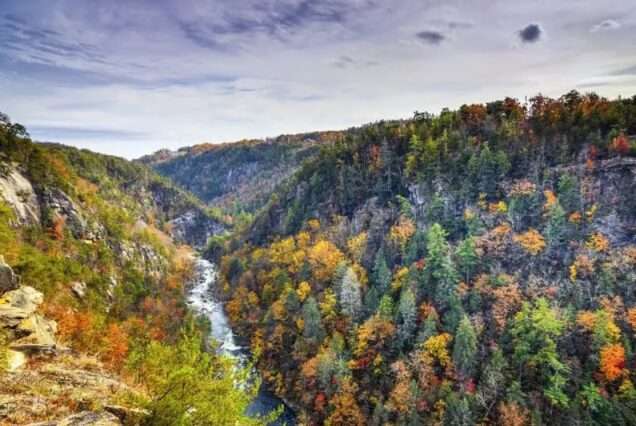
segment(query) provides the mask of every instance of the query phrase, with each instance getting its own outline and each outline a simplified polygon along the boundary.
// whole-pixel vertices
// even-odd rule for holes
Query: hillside
[[[164,150],[142,158],[138,161],[152,167],[159,173],[191,192],[205,202],[226,212],[254,212],[264,204],[277,186],[296,171],[304,160],[314,157],[322,145],[329,144],[342,137],[342,132],[315,132],[298,135],[287,135],[265,140],[247,140],[234,143],[196,145],[173,152]]]
[[[175,186],[146,167],[117,158],[57,145],[32,143],[25,128],[0,113],[0,424],[25,424],[42,421],[52,425],[96,424],[107,425],[132,424],[223,424],[229,420],[258,425],[261,420],[245,418],[244,411],[252,396],[249,385],[237,390],[236,383],[243,380],[245,372],[224,357],[205,352],[207,324],[195,322],[186,307],[184,290],[192,275],[192,245],[204,245],[210,235],[222,231],[224,226],[214,219],[196,198]]]
[[[417,114],[413,119],[369,124],[324,147],[276,191],[249,227],[232,238],[217,242],[210,254],[220,262],[221,279],[231,323],[250,342],[263,378],[295,407],[303,424],[355,425],[414,424],[636,424],[636,359],[632,350],[636,341],[636,145],[636,98],[612,100],[571,92],[556,100],[537,95],[525,105],[511,99],[441,111],[439,115]]]

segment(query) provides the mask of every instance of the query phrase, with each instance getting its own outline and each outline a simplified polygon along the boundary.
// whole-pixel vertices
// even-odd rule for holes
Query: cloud
[[[529,24],[518,32],[519,37],[523,43],[534,43],[540,40],[543,30],[539,24]]]
[[[590,30],[592,32],[610,31],[615,30],[621,28],[621,24],[615,20],[609,19],[601,22],[593,26]]]
[[[70,126],[46,126],[33,125],[28,127],[31,134],[35,139],[46,138],[53,140],[80,139],[107,140],[120,140],[124,139],[131,140],[138,140],[146,138],[150,135],[144,132],[129,131],[113,129],[93,128]]]
[[[620,69],[610,73],[609,75],[614,76],[632,76],[636,75],[636,65],[635,65]]]
[[[67,40],[61,33],[45,28],[38,28],[11,14],[5,14],[0,20],[0,46],[6,50],[11,51],[18,56],[32,62],[48,64],[55,63],[62,60],[79,60],[105,64],[106,60],[97,47],[90,44],[72,40]]]
[[[446,36],[440,32],[431,30],[425,30],[417,33],[416,36],[419,40],[432,45],[438,45],[447,38]]]

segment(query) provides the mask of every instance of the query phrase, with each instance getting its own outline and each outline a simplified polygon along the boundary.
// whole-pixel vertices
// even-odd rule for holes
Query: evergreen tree
[[[550,208],[548,215],[548,222],[545,233],[548,244],[548,248],[553,255],[561,255],[560,250],[566,242],[567,219],[564,211],[558,200]]]
[[[350,317],[355,321],[357,320],[359,315],[361,312],[361,295],[360,284],[353,268],[348,267],[345,272],[340,284],[340,298],[339,300],[342,313]]]
[[[320,311],[317,303],[313,296],[309,296],[303,305],[302,311],[303,317],[303,336],[307,339],[312,340],[317,343],[321,342],[324,337],[324,331],[321,319]]]
[[[463,276],[463,278],[467,284],[470,280],[474,269],[478,264],[479,259],[477,255],[476,246],[474,237],[470,236],[459,243],[456,254],[459,261],[459,268]]]
[[[405,288],[401,293],[398,309],[398,316],[397,320],[398,328],[398,343],[400,348],[405,349],[412,343],[412,338],[415,332],[417,324],[417,309],[414,295],[410,288]]]
[[[375,258],[374,265],[372,273],[373,281],[373,285],[378,289],[378,294],[382,295],[389,289],[392,279],[391,272],[388,267],[383,247],[381,247],[377,252]]]
[[[380,317],[384,318],[382,319],[392,320],[393,317],[394,305],[392,298],[388,295],[384,295],[381,299],[377,311]]]
[[[476,363],[477,343],[477,339],[473,325],[467,316],[465,316],[460,322],[455,337],[453,351],[453,362],[459,374],[465,378],[472,377]]]
[[[437,223],[431,226],[427,234],[427,261],[426,268],[429,279],[435,287],[435,301],[439,307],[444,308],[448,307],[451,298],[455,291],[458,279],[456,271],[450,257],[450,249],[446,239],[446,231]]]

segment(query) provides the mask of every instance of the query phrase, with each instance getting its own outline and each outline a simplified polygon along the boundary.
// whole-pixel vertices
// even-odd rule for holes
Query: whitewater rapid
[[[214,264],[202,258],[195,258],[195,274],[193,280],[190,284],[186,300],[190,308],[197,313],[206,317],[210,324],[210,337],[219,344],[216,352],[236,359],[239,365],[246,366],[249,360],[249,351],[236,343],[235,336],[231,328],[222,303],[214,298],[214,287],[217,277],[217,272]],[[279,419],[270,426],[277,426],[281,425],[292,426],[296,424],[294,413],[277,397],[262,384],[257,395],[248,408],[247,413],[253,416],[269,414],[282,405],[285,409]]]

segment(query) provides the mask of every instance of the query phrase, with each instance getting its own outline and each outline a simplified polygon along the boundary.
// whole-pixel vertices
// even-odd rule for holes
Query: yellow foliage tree
[[[299,285],[297,290],[296,291],[299,298],[301,302],[304,302],[311,292],[311,288],[310,284],[306,281],[302,281]]]
[[[535,229],[531,228],[526,232],[522,234],[514,236],[514,241],[521,245],[527,252],[533,255],[536,255],[543,251],[546,245],[545,241],[542,235]]]
[[[334,244],[327,240],[321,240],[309,249],[308,258],[311,265],[314,276],[320,281],[324,282],[331,278],[338,264],[344,260],[344,255]]]

